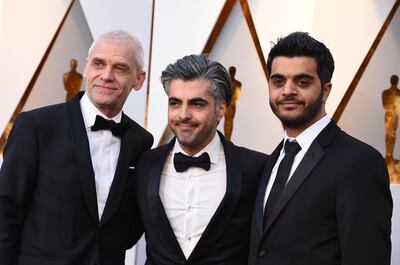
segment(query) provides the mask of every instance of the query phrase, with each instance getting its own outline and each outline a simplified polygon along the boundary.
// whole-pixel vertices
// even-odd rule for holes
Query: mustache
[[[197,125],[197,123],[191,120],[177,120],[179,121],[175,121],[174,123],[177,127],[178,126],[182,124],[186,125],[193,126]]]
[[[277,104],[283,104],[288,103],[303,104],[304,106],[305,102],[306,101],[299,99],[298,99],[294,97],[286,97],[282,99],[276,101]]]

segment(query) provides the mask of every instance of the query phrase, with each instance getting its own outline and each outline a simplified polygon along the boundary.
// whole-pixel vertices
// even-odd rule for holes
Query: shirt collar
[[[111,120],[106,116],[99,110],[94,105],[89,98],[86,93],[85,93],[80,100],[80,105],[83,118],[85,126],[85,128],[89,128],[93,126],[95,122],[96,116],[97,115],[98,115],[108,120]],[[117,115],[112,118],[110,118],[117,123],[121,122],[122,115],[122,111],[120,111]]]
[[[296,137],[295,138],[291,137],[288,136],[286,130],[285,130],[284,134],[284,138],[285,142],[288,138],[290,141],[295,140],[296,140],[300,146],[302,151],[306,152],[314,140],[323,129],[328,125],[331,120],[331,118],[327,115],[326,115],[320,119],[309,127]]]
[[[206,152],[209,154],[210,158],[210,162],[213,164],[217,164],[220,150],[221,150],[222,144],[221,140],[217,132],[216,132],[214,137],[212,141],[204,148],[194,155],[194,157],[197,157]],[[173,154],[180,152],[184,154],[189,156],[182,148],[176,139],[173,150]]]

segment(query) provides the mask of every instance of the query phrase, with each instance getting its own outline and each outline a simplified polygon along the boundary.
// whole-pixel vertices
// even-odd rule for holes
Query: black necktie
[[[266,203],[264,211],[264,227],[266,226],[268,219],[271,214],[273,209],[281,194],[287,182],[292,165],[296,154],[302,149],[296,141],[291,142],[287,139],[284,145],[285,155],[281,161],[279,165],[276,177]]]
[[[202,168],[207,171],[210,169],[210,159],[209,154],[205,152],[201,155],[199,157],[195,157],[187,156],[179,152],[174,154],[174,166],[177,172],[183,172],[189,168],[190,167],[198,167]]]
[[[110,130],[114,136],[122,136],[124,132],[128,129],[129,129],[129,125],[127,123],[123,122],[117,123],[112,120],[107,120],[102,117],[98,115],[96,117],[95,123],[91,128],[92,131],[105,130]]]

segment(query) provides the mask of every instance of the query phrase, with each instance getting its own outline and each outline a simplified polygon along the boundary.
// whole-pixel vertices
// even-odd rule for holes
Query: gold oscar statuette
[[[82,75],[76,71],[77,65],[77,60],[71,58],[70,65],[71,68],[69,72],[64,73],[63,77],[64,87],[67,92],[66,99],[67,101],[73,98],[79,91],[81,87],[82,83]]]
[[[236,69],[236,68],[232,66],[229,68],[229,72],[232,83],[232,99],[229,106],[227,107],[224,118],[225,118],[224,125],[224,134],[226,138],[230,140],[232,135],[234,116],[235,118],[236,108],[236,102],[239,98],[241,94],[241,89],[242,85],[241,82],[235,79]]]
[[[400,109],[400,91],[398,87],[398,75],[392,75],[390,80],[391,84],[390,88],[387,89],[382,92],[382,101],[385,112],[385,125],[386,131],[385,138],[386,152],[385,159],[390,177],[390,182],[393,184],[400,184],[400,164],[399,160],[395,159],[393,155],[396,139],[396,134],[398,126],[399,117]]]

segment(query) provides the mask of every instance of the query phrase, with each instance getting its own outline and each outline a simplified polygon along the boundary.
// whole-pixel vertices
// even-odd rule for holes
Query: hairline
[[[134,62],[138,72],[144,71],[144,53],[142,45],[138,39],[133,35],[126,31],[120,30],[113,31],[107,32],[99,36],[91,45],[88,50],[87,59],[91,58],[94,47],[99,43],[104,41],[107,42],[119,43],[124,44],[128,44],[128,47],[132,49],[134,53]]]

